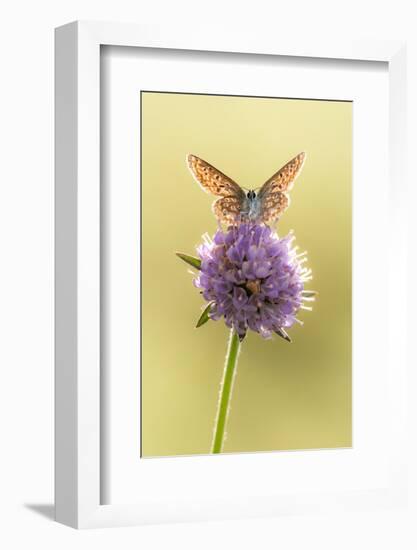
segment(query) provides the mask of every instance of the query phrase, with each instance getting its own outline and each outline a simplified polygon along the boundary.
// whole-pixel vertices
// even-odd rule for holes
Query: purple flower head
[[[209,317],[214,320],[224,319],[227,326],[234,329],[242,340],[249,328],[265,338],[269,338],[275,333],[290,341],[286,330],[298,321],[296,315],[303,306],[303,300],[308,299],[312,293],[304,290],[304,283],[311,278],[311,271],[302,265],[305,260],[304,254],[298,254],[291,242],[295,239],[291,234],[281,239],[271,228],[265,225],[243,223],[237,226],[229,227],[225,232],[219,229],[212,240],[205,236],[203,244],[197,248],[201,263],[200,270],[194,281],[195,286],[199,288],[205,300],[210,303]]]

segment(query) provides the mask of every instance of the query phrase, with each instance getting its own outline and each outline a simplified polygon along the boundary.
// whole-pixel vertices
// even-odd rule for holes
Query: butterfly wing
[[[204,190],[221,198],[214,202],[212,208],[215,215],[220,221],[233,224],[239,222],[241,213],[246,206],[247,201],[246,194],[237,183],[208,163],[200,158],[190,154],[187,158],[187,162],[190,170],[195,179]]]
[[[289,197],[287,192],[291,190],[295,180],[299,174],[303,166],[306,156],[303,151],[286,164],[268,180],[264,183],[259,192],[257,197],[261,204],[260,219],[265,223],[270,223],[279,218],[282,213],[286,210],[289,205]]]
[[[213,203],[212,208],[213,212],[218,219],[222,222],[232,224],[236,224],[241,221],[241,217],[242,211],[245,207],[246,197],[242,200],[237,197],[233,196],[219,198]]]
[[[277,220],[280,216],[288,207],[290,202],[290,198],[286,193],[280,192],[276,192],[272,193],[269,193],[265,195],[261,202],[260,215],[260,220],[264,223],[268,224],[272,223]]]

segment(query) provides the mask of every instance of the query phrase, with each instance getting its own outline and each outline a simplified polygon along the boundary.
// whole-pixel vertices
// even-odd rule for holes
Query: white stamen
[[[296,258],[300,258],[307,255],[307,251],[305,251],[296,255]],[[297,250],[295,249],[299,247],[297,247],[293,250]]]

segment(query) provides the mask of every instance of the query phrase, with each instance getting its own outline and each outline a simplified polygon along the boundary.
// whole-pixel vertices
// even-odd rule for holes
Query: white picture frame
[[[279,499],[260,498],[249,503],[243,501],[231,511],[224,506],[200,505],[198,513],[189,513],[192,507],[168,503],[164,509],[150,499],[146,508],[133,504],[101,504],[101,427],[100,372],[100,300],[100,49],[102,45],[255,54],[301,58],[325,58],[337,60],[379,61],[388,63],[389,79],[389,125],[390,187],[395,198],[391,220],[392,231],[402,245],[398,247],[396,261],[405,277],[406,217],[405,177],[403,169],[405,149],[405,45],[401,42],[375,41],[328,43],[297,40],[292,43],[268,36],[249,36],[238,31],[215,35],[201,28],[180,33],[175,29],[108,23],[75,22],[56,29],[56,521],[78,528],[130,525],[166,521],[271,515],[283,512],[309,511],[338,506],[342,509],[356,506],[397,505],[405,499],[406,479],[402,467],[404,460],[404,403],[406,364],[407,360],[405,336],[399,336],[396,375],[390,386],[390,400],[398,426],[394,452],[390,455],[392,475],[383,491],[371,489],[349,494],[292,495],[282,503]]]

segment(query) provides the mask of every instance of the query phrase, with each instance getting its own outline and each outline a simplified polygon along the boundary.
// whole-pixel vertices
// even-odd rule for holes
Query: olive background
[[[314,280],[306,287],[320,292],[311,312],[301,311],[298,316],[305,324],[290,329],[291,345],[278,337],[265,341],[257,334],[249,333],[242,346],[223,452],[244,452],[349,447],[352,443],[351,378],[351,334],[352,102],[142,92],[141,96],[142,276],[142,350],[141,373],[142,410],[141,440],[143,457],[209,453],[229,331],[222,321],[210,322],[196,330],[195,325],[204,303],[185,264],[175,256],[175,250],[194,255],[204,233],[213,234],[218,226],[210,208],[214,198],[204,193],[189,173],[185,160],[189,152],[201,157],[247,188],[256,188],[301,150],[307,153],[305,165],[291,192],[291,205],[277,224],[280,237],[293,229],[300,251],[307,250]]]

